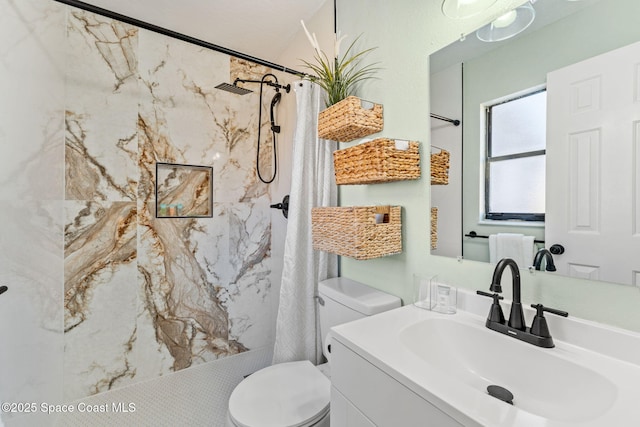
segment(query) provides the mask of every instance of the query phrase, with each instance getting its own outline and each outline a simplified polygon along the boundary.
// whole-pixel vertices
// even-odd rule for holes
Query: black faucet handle
[[[479,295],[487,297],[494,298],[494,302],[498,302],[495,300],[501,300],[505,298],[501,296],[497,293],[492,293],[486,292],[479,290],[478,290],[475,292]]]
[[[550,313],[564,317],[568,316],[567,312],[543,306],[542,304],[532,304],[531,307],[536,309],[536,314],[532,322],[530,330],[531,334],[546,338],[550,338],[551,337],[546,320],[544,316],[544,312]]]
[[[494,322],[504,324],[505,322],[505,318],[501,307],[499,303],[499,300],[505,299],[497,293],[490,293],[478,290],[475,292],[479,295],[492,298],[493,302],[491,306],[489,315],[487,321],[490,322]]]
[[[560,310],[547,307],[541,304],[531,304],[531,307],[536,309],[537,311],[537,315],[543,315],[543,312],[547,312],[553,314],[564,317],[568,317],[568,312]]]

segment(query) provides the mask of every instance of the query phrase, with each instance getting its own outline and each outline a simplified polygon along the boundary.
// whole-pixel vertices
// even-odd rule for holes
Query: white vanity
[[[640,334],[578,319],[550,316],[547,321],[556,346],[549,349],[537,347],[485,328],[485,322],[491,302],[468,291],[460,290],[457,314],[449,315],[425,310],[411,305],[334,328],[331,356],[332,373],[331,422],[332,427],[389,426],[493,426],[504,427],[617,426],[640,425],[640,401],[637,394],[640,381]],[[490,385],[497,385],[510,391],[514,396],[512,405],[489,395],[486,388]],[[525,313],[528,326],[535,312],[530,307]],[[502,302],[503,309],[508,313],[509,304]]]

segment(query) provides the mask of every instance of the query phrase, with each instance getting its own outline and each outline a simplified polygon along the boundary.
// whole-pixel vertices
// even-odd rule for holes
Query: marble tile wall
[[[65,10],[54,2],[0,0],[0,169],[0,285],[7,285],[9,290],[0,296],[0,402],[60,401],[62,397],[63,371],[63,270],[64,266],[63,243],[64,124]],[[3,420],[18,414],[0,414]]]
[[[241,96],[214,89],[217,84],[242,76],[259,79],[269,69],[51,1],[25,0],[0,0],[0,64],[2,88],[16,105],[3,101],[0,125],[0,196],[5,207],[0,210],[0,279],[11,287],[0,301],[0,334],[11,336],[9,351],[0,352],[0,400],[68,401],[273,344],[273,312],[270,187],[258,181],[255,170],[259,99],[257,93]],[[213,166],[213,218],[155,218],[155,162]],[[8,365],[30,371],[44,361],[51,365],[23,377],[9,374]],[[270,151],[264,148],[261,161],[270,172]],[[268,92],[263,103],[265,110],[273,94]],[[268,130],[268,115],[263,114],[263,127]]]

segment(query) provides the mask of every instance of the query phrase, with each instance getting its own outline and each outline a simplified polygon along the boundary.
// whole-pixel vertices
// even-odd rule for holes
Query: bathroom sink
[[[484,325],[491,302],[473,292],[458,289],[458,312],[452,315],[433,312],[410,305],[333,328],[334,339],[365,361],[411,391],[411,396],[419,396],[428,405],[456,422],[450,425],[506,427],[594,427],[635,425],[640,418],[640,405],[637,398],[640,381],[640,334],[572,317],[562,318],[555,316],[548,319],[549,327],[554,338],[555,348],[541,348],[489,329]],[[509,391],[513,396],[512,405],[502,400],[509,400],[509,393],[497,398],[486,390],[493,385]],[[407,408],[399,407],[390,417],[412,413]],[[525,317],[529,326],[535,312],[525,307]],[[374,413],[383,402],[378,402],[367,407]],[[509,313],[507,301],[502,301],[504,311]]]
[[[486,394],[489,385],[497,385],[510,391],[513,395],[513,405],[523,410],[551,420],[578,422],[594,419],[610,409],[617,397],[617,388],[612,382],[594,370],[582,366],[562,356],[561,352],[539,348],[494,332],[481,325],[458,321],[456,316],[429,318],[406,327],[398,333],[400,341],[406,348],[440,372],[445,372],[451,379]]]

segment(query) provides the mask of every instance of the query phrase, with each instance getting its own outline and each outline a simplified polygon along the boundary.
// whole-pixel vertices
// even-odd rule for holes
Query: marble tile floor
[[[172,427],[176,426],[193,427],[225,427],[228,398],[235,387],[244,376],[271,364],[272,349],[250,351],[193,367],[171,374],[86,398],[70,403],[75,409],[75,413],[57,414],[55,420],[50,418],[47,423],[56,427],[92,427],[135,426]],[[42,426],[43,417],[38,420],[22,417],[5,424],[9,427]],[[87,412],[88,407],[99,409],[107,408],[108,412]],[[77,410],[84,408],[82,414]]]

